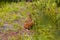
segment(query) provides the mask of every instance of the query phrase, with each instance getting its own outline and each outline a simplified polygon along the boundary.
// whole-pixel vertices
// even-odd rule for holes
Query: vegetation
[[[6,3],[2,2],[0,3],[1,6],[0,6],[0,27],[1,29],[0,29],[3,33],[7,33],[8,30],[17,31],[23,29],[23,25],[25,20],[26,20],[27,17],[27,13],[31,13],[32,20],[34,21],[35,24],[32,26],[32,28],[30,29],[31,30],[33,31],[33,33],[32,32],[30,32],[31,33],[31,35],[28,35],[28,33],[27,32],[26,33],[24,32],[21,34],[19,33],[16,36],[13,36],[11,37],[11,36],[8,37],[9,40],[60,40],[60,7],[58,7],[59,5],[57,3],[59,3],[59,0],[57,0],[57,2],[56,2],[56,0],[38,0],[38,1],[34,1],[34,2],[17,2],[16,4],[15,2],[8,3],[7,1]],[[6,29],[2,27],[6,27]],[[10,27],[12,27],[11,29]],[[6,25],[6,24],[8,24]],[[7,30],[7,29],[9,29]],[[8,28],[7,27],[8,27]],[[3,29],[2,28],[3,28]]]

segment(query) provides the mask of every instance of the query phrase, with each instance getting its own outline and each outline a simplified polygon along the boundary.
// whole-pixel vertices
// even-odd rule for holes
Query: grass
[[[18,39],[18,40],[60,40],[60,36],[59,33],[60,33],[60,25],[59,25],[60,24],[60,8],[57,7],[56,3],[53,1],[53,2],[52,1],[47,1],[47,4],[46,1],[42,1],[42,0],[40,1],[30,3],[29,1],[27,4],[26,2],[13,3],[13,2],[11,4],[7,2],[6,4],[3,3],[1,4],[1,8],[0,8],[0,19],[1,21],[0,21],[0,27],[2,27],[7,22],[9,24],[13,25],[13,29],[16,29],[14,31],[16,31],[17,30],[18,31],[18,29],[23,29],[23,24],[26,18],[27,18],[27,13],[31,13],[31,16],[35,24],[33,26],[32,29],[29,29],[34,31],[33,34],[30,35],[28,35],[26,33],[24,35],[21,35],[19,34],[17,35],[17,38],[15,36],[9,37],[9,40],[17,40]],[[57,19],[58,21],[56,22]],[[59,10],[57,11],[57,10]],[[3,4],[3,5],[2,5]],[[59,19],[59,20],[58,19]],[[16,22],[17,21],[17,22]],[[6,32],[6,31],[5,31]]]

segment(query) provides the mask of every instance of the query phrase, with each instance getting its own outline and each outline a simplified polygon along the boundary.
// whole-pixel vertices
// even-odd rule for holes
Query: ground
[[[7,1],[6,5],[3,1],[1,4],[0,9],[0,39],[3,40],[59,40],[60,38],[60,34],[59,36],[60,30],[60,24],[59,26],[60,22],[60,18],[59,20],[60,16],[60,8],[57,7],[55,2],[50,1],[52,2],[48,1],[47,2],[45,5],[45,3],[46,1],[39,1],[41,2],[38,1],[36,2],[29,2],[25,3],[27,2],[23,2],[13,3],[15,2],[9,3]],[[30,30],[24,29],[23,25],[26,19],[27,19],[27,14],[30,13],[31,13],[32,20],[34,21],[34,24]],[[58,20],[57,22],[55,21]]]

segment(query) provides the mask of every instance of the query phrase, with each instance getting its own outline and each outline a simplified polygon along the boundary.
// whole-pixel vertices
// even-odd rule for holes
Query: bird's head
[[[27,15],[30,19],[31,17],[31,13],[28,12]]]

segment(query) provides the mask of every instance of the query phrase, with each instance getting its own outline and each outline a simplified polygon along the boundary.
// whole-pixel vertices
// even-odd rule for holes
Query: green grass
[[[19,29],[21,29],[21,27],[22,25],[19,24],[17,23],[15,23],[16,20],[20,20],[21,19],[21,24],[23,24],[26,18],[27,18],[27,13],[29,13],[30,12],[31,13],[31,16],[35,24],[33,25],[32,29],[29,30],[33,30],[35,32],[32,35],[28,36],[26,33],[25,35],[21,35],[20,34],[17,36],[17,38],[19,38],[19,40],[60,40],[60,36],[59,33],[60,33],[60,25],[59,25],[60,24],[60,8],[57,7],[56,3],[54,1],[52,2],[52,0],[51,1],[48,1],[46,2],[46,1],[43,1],[41,0],[42,1],[32,2],[33,3],[19,2],[19,3],[14,3],[13,2],[11,4],[7,3],[5,4],[3,3],[3,5],[1,4],[2,5],[0,9],[0,19],[1,19],[1,22],[0,22],[0,27],[2,27],[4,25],[5,22],[8,22],[10,24],[13,25],[14,29],[17,29],[15,31]],[[16,40],[16,37],[12,37],[9,40]],[[59,20],[56,22],[56,20]],[[24,20],[22,18],[24,18]],[[22,28],[22,29],[24,29]],[[58,10],[58,11],[57,10]],[[56,12],[57,11],[57,12]]]

